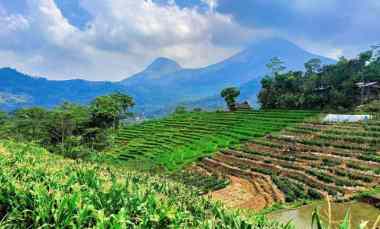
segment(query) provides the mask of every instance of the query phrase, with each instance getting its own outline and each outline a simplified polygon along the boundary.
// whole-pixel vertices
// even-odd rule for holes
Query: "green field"
[[[149,121],[122,129],[117,137],[119,148],[120,159],[128,161],[145,161],[155,165],[163,166],[170,170],[175,170],[200,158],[214,153],[220,149],[232,146],[248,140],[262,137],[270,133],[276,132],[282,129],[296,124],[310,117],[317,115],[317,113],[309,111],[241,111],[237,112],[190,112],[183,114],[176,114],[164,119]]]
[[[54,155],[39,147],[31,144],[23,144],[6,141],[1,141],[0,149],[0,228],[285,228],[277,223],[267,221],[263,216],[255,215],[244,217],[225,209],[221,206],[187,189],[182,185],[171,181],[162,176],[133,172],[114,165],[110,166],[95,162],[66,159],[60,156]]]

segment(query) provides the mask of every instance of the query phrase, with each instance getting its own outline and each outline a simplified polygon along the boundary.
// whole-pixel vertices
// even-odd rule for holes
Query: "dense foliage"
[[[64,159],[60,156],[49,154],[43,149],[30,144],[22,144],[10,142],[1,142],[0,147],[0,228],[11,228],[269,228],[286,228],[278,224],[267,221],[263,216],[253,216],[248,219],[226,210],[219,205],[199,196],[182,185],[172,182],[164,177],[131,172],[120,167],[111,167],[95,163],[88,163],[68,159]]]
[[[53,109],[49,110],[42,108],[36,107],[20,109],[8,115],[0,112],[0,137],[26,142],[34,142],[39,144],[54,152],[58,152],[67,156],[74,157],[81,157],[93,150],[100,150],[109,144],[109,134],[110,130],[118,128],[120,121],[128,115],[128,108],[133,107],[133,101],[131,97],[120,93],[116,93],[98,97],[88,106],[79,105],[70,103],[65,103]]]
[[[343,57],[335,64],[331,65],[322,66],[320,60],[316,59],[312,59],[305,64],[306,72],[298,71],[294,71],[284,72],[283,63],[275,58],[268,66],[272,71],[272,75],[264,77],[262,81],[262,89],[259,94],[259,100],[263,108],[308,109],[330,109],[343,111],[352,109],[360,104],[379,97],[380,76],[380,56],[375,50],[361,53],[358,58],[349,60]],[[369,86],[362,89],[357,83],[363,83],[378,82],[377,86],[373,88]]]
[[[236,96],[237,98],[240,94],[240,92],[238,88],[232,87],[228,87],[230,88],[226,88],[221,91],[221,98],[222,96],[225,100],[228,107],[230,111],[236,111],[237,107],[236,106]]]

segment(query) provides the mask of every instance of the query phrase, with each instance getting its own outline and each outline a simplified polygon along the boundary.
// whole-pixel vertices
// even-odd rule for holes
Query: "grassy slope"
[[[22,144],[10,142],[0,142],[0,228],[62,228],[66,227],[83,228],[91,227],[98,228],[164,228],[168,227],[181,228],[244,228],[250,228],[248,224],[255,228],[284,228],[278,224],[269,222],[261,216],[254,216],[248,220],[225,210],[220,206],[198,196],[181,185],[170,181],[163,177],[153,176],[128,171],[122,168],[106,166],[101,164],[70,160],[51,154],[40,148],[29,144]]]
[[[306,118],[316,115],[316,112],[286,111],[280,111],[252,112],[247,111],[243,112],[193,112],[182,114],[174,115],[164,119],[150,121],[122,129],[117,139],[120,143],[120,158],[132,162],[130,163],[144,161],[144,164],[160,165],[165,167],[170,170],[175,170],[200,158],[212,154],[220,149],[232,146],[251,139],[258,138],[277,131],[300,122]]]

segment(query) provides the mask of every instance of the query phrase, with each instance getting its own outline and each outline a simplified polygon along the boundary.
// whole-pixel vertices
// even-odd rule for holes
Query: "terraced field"
[[[286,129],[275,135],[269,135],[260,139],[254,139],[242,145],[225,150],[221,150],[213,156],[206,158],[197,165],[213,174],[243,178],[249,181],[255,189],[256,195],[267,195],[265,207],[275,202],[292,201],[299,199],[308,199],[319,198],[324,195],[329,194],[337,199],[347,199],[357,192],[362,191],[380,184],[380,120],[376,119],[365,123],[351,123],[331,124],[313,121],[309,121]],[[285,195],[285,200],[280,200],[277,188]],[[272,188],[268,188],[268,184],[272,185]]]
[[[144,123],[128,127],[120,131],[117,140],[121,146],[119,151],[120,155],[120,159],[130,161],[149,161],[154,164],[163,166],[170,170],[175,170],[200,158],[212,154],[218,150],[232,146],[248,140],[259,138],[271,133],[278,131],[286,127],[293,126],[309,117],[316,115],[316,112],[300,111],[241,111],[239,112],[193,112],[175,115],[159,120],[148,121]]]

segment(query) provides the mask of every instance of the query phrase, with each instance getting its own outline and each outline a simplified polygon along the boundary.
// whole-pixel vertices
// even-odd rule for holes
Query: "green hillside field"
[[[198,159],[212,154],[221,149],[233,146],[245,141],[265,136],[279,131],[284,128],[296,125],[296,124],[319,114],[312,111],[273,111],[250,111],[228,112],[188,112],[181,114],[175,114],[166,118],[157,120],[147,121],[143,123],[127,127],[121,130],[117,137],[119,145],[118,150],[119,158],[132,164],[139,161],[138,166],[145,165],[150,165],[161,166],[171,170],[176,170]],[[139,163],[142,161],[146,163]]]

